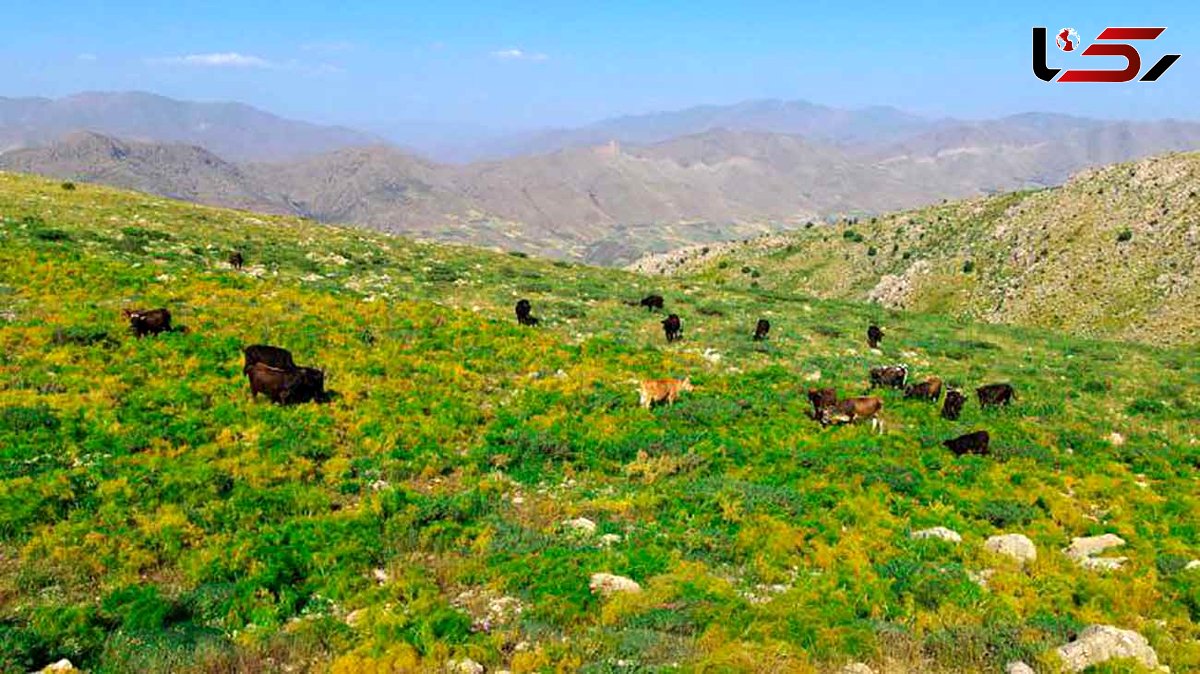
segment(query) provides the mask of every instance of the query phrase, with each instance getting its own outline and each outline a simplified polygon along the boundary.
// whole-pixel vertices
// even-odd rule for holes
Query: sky
[[[801,99],[838,107],[888,105],[937,117],[985,118],[1028,111],[1052,111],[1098,118],[1200,118],[1200,2],[1013,2],[1003,3],[889,2],[600,2],[339,2],[296,0],[286,2],[59,0],[49,4],[0,0],[0,96],[63,96],[80,91],[141,90],[191,100],[237,100],[297,119],[377,128],[404,122],[505,130],[578,125],[607,117],[764,98]],[[1164,52],[1183,56],[1157,83],[1065,84],[1040,82],[1031,73],[1031,27],[1076,28],[1086,45],[1106,26],[1165,26],[1169,29],[1156,41],[1140,44],[1144,71]],[[1119,67],[1120,59],[1065,54],[1048,46],[1052,67]]]

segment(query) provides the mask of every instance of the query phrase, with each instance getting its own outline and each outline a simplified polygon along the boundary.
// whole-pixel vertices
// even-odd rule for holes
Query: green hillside
[[[995,672],[1016,658],[1054,672],[1055,649],[1095,622],[1139,631],[1176,673],[1200,668],[1200,572],[1186,565],[1200,554],[1200,367],[1196,349],[1158,348],[808,298],[776,285],[645,277],[190,205],[100,188],[0,175],[0,671],[29,672],[64,657],[92,672],[433,672],[468,658],[492,671],[837,671],[849,661],[868,662],[880,672]],[[807,417],[806,388],[819,385],[865,394],[868,366],[899,361],[963,387],[1010,380],[1019,394],[1012,408],[983,413],[971,399],[958,423],[940,420],[936,407],[886,392],[881,436],[867,425],[822,429]],[[282,407],[249,398],[239,348],[256,341],[286,346],[301,364],[320,366],[336,396],[329,404]],[[1112,532],[1126,540],[1122,569],[1086,570],[1060,551],[1076,537]],[[637,408],[637,379],[688,375],[697,386],[673,407]],[[167,306],[186,330],[134,340],[120,309]],[[658,291],[684,320],[684,341],[667,346],[656,316],[622,303]],[[983,549],[986,537],[1021,532],[1037,544],[1038,558],[1026,566]],[[939,443],[977,428],[992,433],[993,456],[956,458]],[[594,572],[636,580],[642,591],[603,596],[588,589]],[[517,297],[531,298],[540,328],[520,328],[511,311]],[[909,533],[938,525],[961,533],[962,543],[912,539]],[[888,331],[881,354],[867,350],[863,334],[872,320]],[[749,339],[759,316],[774,324],[767,343]],[[244,251],[248,267],[239,273],[222,263],[232,249]]]
[[[794,233],[675,254],[665,268],[676,274],[695,274],[708,280],[840,299],[873,300],[891,308],[944,313],[980,320],[1046,327],[1087,335],[1165,344],[1200,343],[1200,157],[1199,153],[1169,155],[1080,173],[1062,188],[998,195],[879,217],[844,220],[833,226],[814,225]]]

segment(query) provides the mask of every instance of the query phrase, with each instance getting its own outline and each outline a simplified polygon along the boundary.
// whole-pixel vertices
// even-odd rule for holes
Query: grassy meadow
[[[102,188],[0,174],[0,672],[30,672],[62,657],[91,672],[433,672],[465,659],[510,672],[834,671],[855,660],[885,672],[998,672],[1012,659],[1055,672],[1054,649],[1094,622],[1138,630],[1175,672],[1200,671],[1200,571],[1184,567],[1200,553],[1200,350],[1081,339],[1047,330],[1009,327],[803,296],[787,289],[681,278],[655,278],[197,206]],[[867,393],[867,368],[895,361],[965,388],[1008,380],[1019,396],[1012,408],[982,412],[972,397],[958,422],[941,420],[938,406],[884,392],[884,434],[864,425],[822,429],[808,417],[807,387],[834,386],[844,395]],[[255,342],[287,347],[301,364],[322,367],[335,397],[329,404],[282,407],[249,398],[240,348]],[[1111,532],[1127,540],[1123,569],[1084,570],[1060,552],[1075,537]],[[637,408],[637,379],[689,375],[697,386],[673,407]],[[136,340],[120,310],[168,306],[182,331]],[[1037,544],[1039,558],[1027,567],[982,550],[985,537],[1023,532]],[[658,291],[684,322],[684,340],[667,346],[656,315],[624,303]],[[954,458],[940,442],[978,428],[992,433],[993,456]],[[632,578],[643,591],[602,597],[588,588],[598,571]],[[941,525],[961,533],[962,543],[909,538],[914,530]],[[518,298],[529,297],[542,326],[520,328],[511,309]],[[875,320],[888,332],[880,354],[867,349],[864,329]],[[774,324],[768,342],[749,339],[760,316]],[[235,248],[246,254],[247,268],[236,272],[223,262]],[[596,523],[593,532],[566,523],[578,517]]]

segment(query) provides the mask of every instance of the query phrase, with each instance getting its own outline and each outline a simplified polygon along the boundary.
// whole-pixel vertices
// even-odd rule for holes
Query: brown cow
[[[324,373],[316,368],[301,367],[289,370],[272,367],[264,363],[258,362],[248,367],[245,372],[248,378],[253,399],[261,392],[268,396],[274,403],[282,405],[325,400],[324,384]]]
[[[907,367],[903,365],[892,365],[890,366],[880,366],[871,368],[869,372],[871,387],[883,387],[903,389],[907,381],[908,371]]]
[[[941,413],[942,417],[949,420],[957,420],[960,415],[966,399],[961,390],[951,388],[947,390],[945,401]]]
[[[813,413],[812,418],[819,420],[822,418],[824,410],[833,407],[837,402],[836,390],[832,388],[823,388],[821,389],[809,389],[807,396],[813,407]]]
[[[663,379],[643,380],[639,387],[639,403],[641,407],[649,409],[653,404],[665,402],[669,405],[673,405],[683,391],[691,392],[695,389],[689,377],[682,379]]]
[[[131,328],[135,335],[139,338],[149,334],[155,335],[171,331],[171,314],[166,308],[147,310],[131,310],[127,309],[122,312],[129,319]]]
[[[943,442],[943,445],[947,447],[956,456],[962,456],[966,454],[972,454],[984,456],[989,455],[989,435],[986,431],[980,430],[957,437]]]
[[[883,407],[883,400],[876,396],[868,396],[843,399],[838,401],[831,407],[823,408],[821,420],[822,425],[854,423],[862,419],[870,419],[874,431],[882,432],[882,423],[878,416]]]
[[[926,378],[923,382],[907,386],[904,394],[906,398],[919,398],[935,402],[941,397],[942,384],[942,380],[934,375]]]
[[[984,386],[976,389],[977,396],[981,407],[1005,405],[1009,404],[1016,396],[1013,388],[1010,384],[1004,383],[999,383]]]

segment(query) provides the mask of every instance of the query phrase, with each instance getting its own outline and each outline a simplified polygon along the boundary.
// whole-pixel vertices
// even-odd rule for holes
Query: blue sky
[[[288,116],[318,121],[360,124],[415,120],[509,128],[578,124],[610,116],[760,98],[804,99],[836,106],[890,105],[935,116],[988,117],[1034,109],[1102,117],[1200,119],[1200,2],[1015,2],[968,7],[946,2],[758,2],[595,2],[577,3],[415,2],[336,3],[300,0],[285,3],[58,0],[50,3],[8,2],[0,14],[0,96],[62,95],[83,90],[145,90],[186,99],[243,101]],[[1035,25],[1076,28],[1086,43],[1107,25],[1168,26],[1163,38],[1142,46],[1146,70],[1161,53],[1183,53],[1181,60],[1156,84],[1044,84],[1030,70],[1030,28]],[[1081,65],[1079,56],[1051,51],[1052,65]]]

